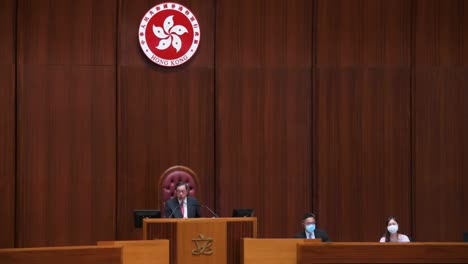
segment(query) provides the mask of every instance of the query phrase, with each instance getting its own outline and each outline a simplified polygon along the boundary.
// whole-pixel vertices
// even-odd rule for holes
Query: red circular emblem
[[[162,3],[150,9],[144,16],[141,21],[139,29],[139,40],[141,48],[148,58],[155,63],[167,67],[171,67],[178,66],[186,62],[193,56],[197,49],[200,41],[200,28],[197,20],[193,13],[184,6],[176,3]]]

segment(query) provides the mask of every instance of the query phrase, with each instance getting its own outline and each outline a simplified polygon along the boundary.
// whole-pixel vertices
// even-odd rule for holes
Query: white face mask
[[[391,225],[387,227],[387,230],[392,234],[396,233],[398,230],[398,225]]]
[[[310,225],[306,225],[305,229],[308,233],[312,233],[314,232],[316,227],[315,224],[308,224]]]

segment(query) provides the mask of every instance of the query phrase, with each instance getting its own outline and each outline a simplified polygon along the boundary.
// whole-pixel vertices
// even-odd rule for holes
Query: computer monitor
[[[464,242],[468,242],[468,232],[464,232]]]
[[[241,208],[243,209],[234,209],[233,212],[232,216],[235,217],[253,217],[254,215],[254,209],[247,209]]]
[[[161,214],[160,210],[154,209],[140,209],[138,210],[133,210],[134,218],[134,224],[135,228],[142,228],[144,218],[161,218]]]

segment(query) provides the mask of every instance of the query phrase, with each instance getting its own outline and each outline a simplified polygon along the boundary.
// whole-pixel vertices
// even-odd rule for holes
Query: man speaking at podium
[[[189,218],[200,217],[200,213],[199,211],[200,205],[198,201],[195,197],[188,196],[189,188],[188,183],[183,182],[179,182],[176,186],[176,196],[166,201],[165,208],[165,216],[168,218]]]

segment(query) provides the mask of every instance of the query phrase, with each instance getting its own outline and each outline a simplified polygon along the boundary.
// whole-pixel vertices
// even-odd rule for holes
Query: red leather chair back
[[[161,198],[160,201],[162,205],[162,212],[164,212],[165,202],[169,199],[173,198],[175,195],[175,187],[180,181],[185,182],[189,184],[189,196],[195,196],[197,192],[198,184],[198,179],[194,171],[187,167],[183,166],[173,166],[165,171],[161,176],[159,182],[159,186],[161,194]]]

